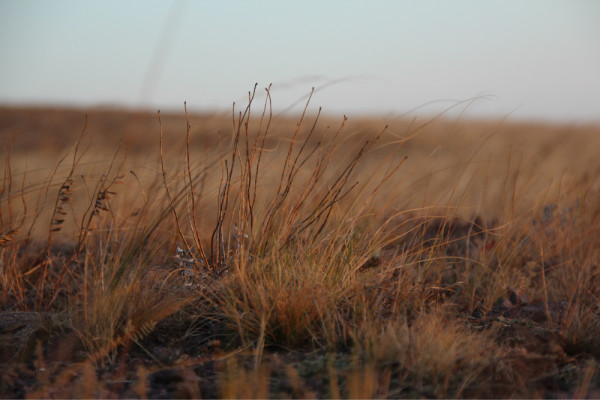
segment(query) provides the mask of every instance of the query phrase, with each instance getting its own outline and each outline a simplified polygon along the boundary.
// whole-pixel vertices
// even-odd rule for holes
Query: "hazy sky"
[[[86,0],[0,0],[0,103],[123,106],[182,110],[184,100],[192,110],[230,109],[232,101],[243,102],[256,81],[261,94],[269,83],[273,83],[273,106],[279,110],[287,109],[309,92],[312,85],[319,89],[310,104],[332,114],[345,113],[349,116],[375,112],[384,114],[429,113],[448,108],[458,101],[485,96],[467,108],[467,116],[507,116],[511,119],[543,119],[557,121],[600,121],[600,1],[507,0],[497,1],[358,1],[306,0],[298,1]]]

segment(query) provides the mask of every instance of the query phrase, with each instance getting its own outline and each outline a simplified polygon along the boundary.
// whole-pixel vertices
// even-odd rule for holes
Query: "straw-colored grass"
[[[246,107],[234,111],[233,120],[217,115],[174,115],[92,111],[86,117],[79,111],[0,108],[0,133],[4,141],[0,212],[0,331],[1,395],[7,397],[406,397],[596,397],[600,391],[600,251],[600,204],[597,154],[600,130],[592,126],[552,126],[494,121],[463,121],[434,117],[424,120],[329,120],[309,105],[297,119],[271,115],[269,90],[260,105],[251,91]]]

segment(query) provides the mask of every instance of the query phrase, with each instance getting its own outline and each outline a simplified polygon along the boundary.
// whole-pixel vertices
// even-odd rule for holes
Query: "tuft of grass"
[[[227,120],[215,115],[160,114],[152,119],[136,114],[121,145],[88,151],[95,135],[107,133],[103,113],[91,112],[80,129],[62,126],[76,145],[61,147],[54,161],[48,151],[29,146],[35,157],[26,158],[18,140],[29,141],[27,132],[5,144],[0,202],[0,363],[5,373],[0,380],[0,393],[7,397],[382,397],[594,397],[600,387],[598,378],[600,313],[598,160],[590,150],[598,142],[597,127],[569,127],[570,140],[565,139],[564,128],[489,122],[446,121],[440,116],[427,121],[334,121],[310,109],[311,94],[300,116],[294,120],[272,115],[270,86],[265,89],[265,103],[257,105],[257,87],[248,93],[248,103]],[[10,110],[9,115],[33,119],[31,110]],[[48,119],[49,131],[62,112],[44,111],[57,117]],[[157,133],[152,141],[145,139],[151,129]],[[18,344],[18,358],[10,350]]]

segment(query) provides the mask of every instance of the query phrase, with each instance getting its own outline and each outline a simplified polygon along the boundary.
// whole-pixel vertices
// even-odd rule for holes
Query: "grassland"
[[[272,115],[268,103],[251,102],[228,114],[160,114],[127,111],[0,108],[3,174],[0,196],[0,397],[326,397],[330,398],[497,397],[600,397],[600,256],[599,127],[531,124],[500,121],[465,121],[454,117],[337,120],[321,116],[313,106],[296,118]]]

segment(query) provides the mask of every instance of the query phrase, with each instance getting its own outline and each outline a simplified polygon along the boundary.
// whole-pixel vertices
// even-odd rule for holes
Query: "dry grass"
[[[2,371],[0,393],[6,397],[399,397],[596,397],[600,391],[600,272],[599,267],[600,207],[597,157],[600,129],[589,126],[549,126],[498,121],[392,120],[331,121],[308,108],[296,119],[271,116],[268,90],[265,104],[257,104],[251,91],[248,105],[230,117],[210,115],[162,115],[101,111],[84,112],[0,108],[0,133],[4,139],[0,213],[0,338]]]

